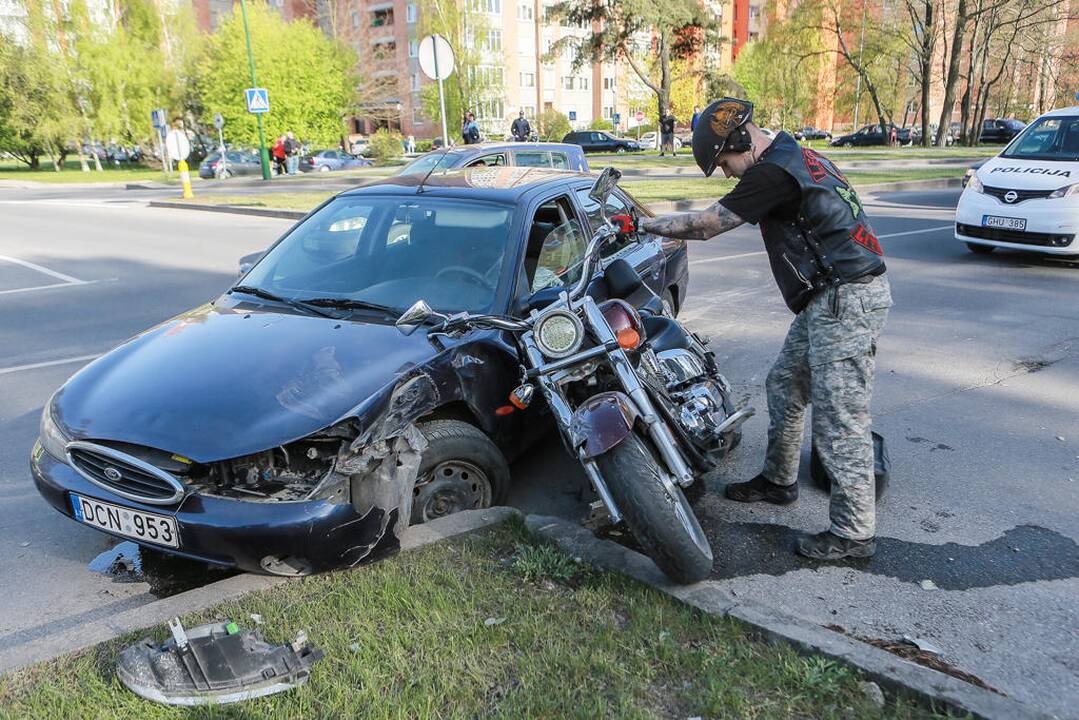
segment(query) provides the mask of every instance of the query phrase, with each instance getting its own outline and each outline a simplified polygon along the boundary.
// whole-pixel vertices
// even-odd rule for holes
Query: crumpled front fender
[[[598,394],[588,399],[575,412],[569,429],[575,450],[583,447],[585,459],[590,459],[602,454],[614,447],[633,431],[634,424],[640,414],[628,396],[622,392],[612,391]]]

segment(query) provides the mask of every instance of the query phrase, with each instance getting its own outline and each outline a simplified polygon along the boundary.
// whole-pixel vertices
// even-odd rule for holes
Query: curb
[[[167,201],[149,201],[147,206],[151,207],[206,211],[219,213],[247,215],[283,219],[299,219],[304,217],[308,212],[295,210],[247,207],[230,205],[220,205]]]
[[[647,557],[611,541],[598,539],[589,530],[556,517],[529,515],[524,519],[529,529],[553,541],[568,553],[605,569],[621,572],[704,612],[731,617],[750,627],[755,633],[770,642],[789,644],[799,653],[824,655],[860,670],[864,675],[890,691],[909,694],[927,705],[934,704],[986,720],[1047,720],[1055,716],[1036,711],[1011,698],[998,695],[939,672],[905,660],[888,652],[755,602],[735,598],[716,583],[707,581],[687,586],[673,584]]]
[[[165,622],[175,616],[201,610],[228,600],[288,582],[291,578],[242,574],[140,606],[108,618],[83,624],[56,636],[51,636],[6,650],[0,658],[0,675],[34,664],[46,661]],[[401,550],[406,551],[499,524],[520,513],[515,508],[495,507],[490,509],[465,511],[409,528],[401,539]]]
[[[920,190],[947,189],[962,187],[962,178],[942,178],[940,179],[914,180],[862,185],[857,187],[858,192],[864,194],[876,194],[886,192],[896,192]],[[700,198],[689,200],[667,201],[648,203],[644,203],[648,208],[657,214],[663,214],[675,212],[686,212],[704,209],[715,203],[720,196],[713,198]]]

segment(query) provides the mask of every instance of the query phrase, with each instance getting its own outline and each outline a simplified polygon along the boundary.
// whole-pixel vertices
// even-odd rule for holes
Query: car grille
[[[185,495],[185,487],[179,480],[163,470],[125,453],[89,442],[77,441],[68,444],[67,453],[72,465],[84,478],[97,485],[124,498],[157,505],[166,505],[178,502]]]
[[[969,237],[1004,242],[1020,244],[1053,247],[1068,247],[1074,239],[1074,234],[1057,234],[1037,233],[984,227],[957,223],[956,232],[961,235]]]
[[[983,186],[984,193],[992,196],[1003,202],[1010,204],[1020,203],[1026,200],[1047,198],[1055,190],[1024,190]],[[1014,192],[1017,196],[1015,200],[1009,203],[1005,199],[1005,195],[1010,192]]]

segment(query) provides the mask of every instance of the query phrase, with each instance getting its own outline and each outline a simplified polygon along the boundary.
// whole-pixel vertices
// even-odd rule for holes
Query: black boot
[[[872,557],[876,550],[875,538],[870,538],[866,540],[854,540],[838,536],[829,531],[803,537],[798,543],[797,552],[801,555],[812,559],[829,561],[847,558],[865,558]]]
[[[772,483],[761,474],[747,482],[727,484],[725,488],[725,494],[727,498],[740,502],[755,502],[764,501],[779,505],[787,505],[797,500],[798,494],[797,484],[783,486]]]

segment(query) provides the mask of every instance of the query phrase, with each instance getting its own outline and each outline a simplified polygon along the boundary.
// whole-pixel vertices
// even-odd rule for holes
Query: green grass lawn
[[[815,718],[936,717],[904,698],[882,713],[861,696],[855,671],[820,657],[801,657],[788,648],[753,639],[737,622],[704,614],[627,578],[588,569],[554,548],[532,539],[518,520],[489,531],[413,551],[356,570],[316,576],[256,593],[183,619],[187,628],[204,621],[231,619],[249,627],[251,612],[263,616],[262,633],[272,642],[287,642],[303,629],[326,656],[313,670],[309,683],[298,690],[216,709],[184,710],[149,703],[128,691],[114,676],[113,665],[117,651],[142,635],[135,635],[0,678],[0,718],[182,718],[193,717],[308,718],[689,718]],[[167,636],[163,625],[152,632],[160,640]]]
[[[138,165],[123,164],[118,168],[103,163],[101,173],[93,170],[92,160],[89,164],[91,172],[81,172],[78,159],[67,158],[61,172],[56,172],[46,157],[37,170],[30,170],[25,164],[12,160],[0,160],[0,180],[15,180],[48,183],[81,183],[130,182],[150,180],[164,181],[166,177],[162,169],[153,169]],[[192,174],[197,176],[197,168],[192,168]],[[178,178],[178,174],[174,172],[171,177]]]

